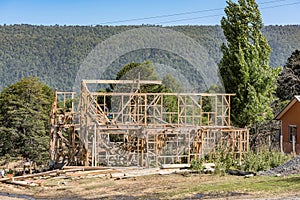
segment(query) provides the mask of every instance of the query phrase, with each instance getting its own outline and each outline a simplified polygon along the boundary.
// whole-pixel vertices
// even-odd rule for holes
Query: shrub
[[[200,159],[195,159],[191,160],[191,164],[190,162],[191,168],[192,170],[203,171],[204,167],[203,169],[203,159],[202,158]]]
[[[227,169],[239,169],[239,170],[255,172],[266,170],[272,168],[274,168],[280,165],[289,160],[289,157],[280,152],[276,151],[263,150],[256,153],[254,151],[250,151],[247,153],[243,155],[241,164],[240,162],[239,164],[239,160],[235,158],[235,155],[230,151],[222,149],[220,149],[215,153],[214,153],[208,158],[204,161],[214,162],[216,166],[216,168],[215,173],[220,174],[224,174]]]
[[[253,171],[255,172],[262,171],[267,169],[274,168],[282,164],[288,160],[289,160],[289,157],[280,152],[276,151],[269,151],[266,150],[255,153],[253,151],[249,151],[248,153],[243,156],[243,162],[241,168],[242,170],[249,171]]]

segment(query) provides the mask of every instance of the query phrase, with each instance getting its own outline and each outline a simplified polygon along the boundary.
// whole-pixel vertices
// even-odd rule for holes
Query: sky
[[[220,25],[220,20],[224,13],[224,8],[226,5],[226,0],[0,0],[0,25],[21,24],[46,25],[126,25],[138,25],[145,24],[169,26],[174,25]],[[256,0],[259,6],[264,25],[277,25],[300,24],[300,0]]]

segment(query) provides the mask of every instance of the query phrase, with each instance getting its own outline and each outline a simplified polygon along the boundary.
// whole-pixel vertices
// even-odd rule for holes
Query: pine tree
[[[27,158],[40,164],[49,161],[49,116],[53,92],[52,92],[51,88],[39,81],[37,78],[29,77],[30,78],[25,78],[3,90],[0,95],[0,133],[1,137],[0,146],[0,156],[8,156],[12,157],[21,156]]]
[[[276,92],[277,97],[282,101],[287,100],[291,100],[295,95],[299,95],[300,93],[300,51],[296,49],[288,59],[286,64],[285,65],[277,80],[277,84],[278,86]]]
[[[219,64],[219,70],[222,77],[224,86],[227,93],[236,93],[231,105],[232,106],[231,119],[234,124],[242,127],[251,125],[272,117],[272,111],[270,104],[273,100],[273,94],[275,90],[275,81],[278,75],[280,69],[273,69],[269,66],[271,49],[261,30],[263,26],[262,20],[258,6],[254,0],[239,0],[236,3],[229,0],[225,9],[226,17],[222,17],[221,24],[227,43],[222,45],[223,56]]]

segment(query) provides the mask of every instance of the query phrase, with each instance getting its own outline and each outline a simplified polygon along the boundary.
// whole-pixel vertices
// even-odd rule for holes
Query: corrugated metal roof
[[[294,96],[298,101],[299,103],[300,101],[300,95],[296,95]]]

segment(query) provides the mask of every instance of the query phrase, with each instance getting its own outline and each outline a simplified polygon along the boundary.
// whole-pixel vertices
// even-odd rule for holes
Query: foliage
[[[30,76],[38,77],[52,88],[56,88],[60,91],[72,91],[77,72],[84,60],[93,49],[99,44],[110,37],[128,30],[143,27],[141,26],[40,26],[23,24],[21,25],[4,25],[0,26],[0,90],[18,81],[22,78]],[[148,60],[169,66],[178,71],[185,76],[187,80],[191,81],[191,85],[198,85],[203,86],[203,82],[200,77],[189,63],[179,56],[163,50],[155,49],[140,49],[126,54],[115,60],[105,73],[106,78],[113,79],[116,77],[116,73],[127,63],[132,62],[141,62]],[[292,25],[282,26],[274,25],[272,26],[265,26],[262,30],[272,48],[271,61],[271,66],[283,66],[287,59],[295,49],[300,49],[300,25]],[[166,28],[174,30],[184,34],[194,40],[207,51],[208,55],[215,63],[219,62],[222,55],[221,46],[225,39],[220,26],[171,26]],[[207,88],[202,88],[202,92]],[[201,67],[202,63],[198,65]]]
[[[210,112],[214,112],[214,106],[212,106],[216,104],[217,103],[215,102],[220,100],[212,96],[202,96],[202,100],[201,98],[202,103],[201,103],[199,98],[199,105],[202,105],[202,111],[205,112],[209,113]],[[204,92],[206,93],[224,93],[223,88],[218,85],[211,85],[209,89]],[[208,117],[208,115],[203,115],[202,120],[202,124],[204,125],[208,125],[212,119],[212,116]],[[209,119],[210,117],[210,121]]]
[[[145,61],[141,63],[136,63],[134,62],[127,64],[118,72],[116,76],[116,80],[122,80],[120,79],[127,80],[135,80],[139,78],[141,79],[139,80],[154,80],[158,79],[154,69],[151,61]]]
[[[232,120],[235,125],[243,127],[251,125],[255,123],[261,122],[272,117],[273,113],[270,105],[273,100],[273,94],[275,90],[275,82],[280,69],[272,69],[269,65],[271,49],[265,37],[261,31],[263,25],[259,10],[255,0],[240,0],[236,3],[229,0],[225,12],[227,16],[222,18],[221,25],[225,36],[228,43],[222,46],[223,56],[219,64],[220,73],[227,93],[236,93],[236,97],[232,101]]]
[[[20,155],[25,158],[27,158],[40,163],[47,161],[49,156],[48,152],[49,146],[49,138],[48,134],[49,128],[49,114],[51,106],[53,93],[50,87],[39,81],[37,78],[29,77],[30,78],[25,78],[18,82],[4,89],[0,95],[0,132],[1,136],[0,149],[0,156],[7,156],[16,157]]]
[[[145,61],[141,63],[134,63],[136,62],[129,63],[123,66],[116,76],[116,80],[139,80],[137,79],[144,80],[157,80],[159,79],[154,67],[153,66],[151,61]],[[146,84],[142,84],[144,85],[140,85],[140,92],[158,92],[164,89],[160,86],[158,85]],[[133,89],[131,84],[130,86],[126,85],[120,85],[117,89],[114,87],[112,87],[112,90],[116,91],[117,90],[124,92],[125,91],[129,92]]]
[[[190,168],[193,170],[202,171],[204,168],[203,164],[203,160],[202,158],[200,159],[192,159],[190,163]]]
[[[217,148],[219,149],[208,158],[209,162],[211,162],[215,163],[216,167],[215,168],[215,173],[217,174],[224,175],[227,169],[229,169],[234,168],[238,166],[238,162],[234,155],[231,151],[226,150],[228,149],[221,148]]]
[[[289,160],[289,157],[280,152],[276,151],[262,150],[258,152],[250,151],[247,153],[243,154],[241,164],[239,161],[232,152],[221,148],[219,150],[214,153],[213,153],[211,157],[206,160],[209,162],[214,162],[216,165],[216,171],[214,171],[218,174],[224,174],[227,169],[237,169],[247,171],[256,172],[266,170],[272,168],[274,168],[284,163]]]
[[[183,92],[183,89],[179,82],[177,82],[177,81],[172,75],[168,74],[167,75],[163,77],[162,84],[167,88],[168,88],[169,91],[167,92],[179,92],[177,93]]]
[[[172,75],[168,75],[162,79],[162,85],[154,84],[148,84],[136,85],[132,84],[128,85],[117,84],[111,84],[109,88],[98,90],[104,93],[104,91],[109,92],[135,92],[139,87],[139,92],[144,93],[155,93],[172,92],[172,90],[181,90],[180,84],[176,80]],[[116,80],[157,80],[159,79],[156,71],[151,61],[145,61],[141,63],[132,62],[125,65],[118,72],[116,76]],[[177,111],[178,108],[177,103],[177,96],[164,96],[162,104],[166,112]],[[112,106],[120,103],[114,102],[119,100],[113,99],[108,94],[105,98],[101,96],[97,99],[99,105],[104,105],[104,101],[106,104],[106,108],[109,110],[113,110]],[[177,123],[178,117],[176,113],[171,116],[167,116],[164,120],[170,123]],[[110,139],[114,142],[122,141],[122,135],[113,135]],[[148,95],[147,98],[147,102],[153,102],[154,96]],[[133,98],[138,98],[137,96]],[[152,112],[148,110],[147,112]]]
[[[300,66],[300,51],[296,49],[288,59],[287,62],[283,68],[277,80],[277,87],[276,94],[278,98],[282,101],[286,100],[290,100],[296,95],[300,94],[300,70],[299,72]]]
[[[248,153],[243,156],[243,165],[241,166],[242,170],[256,172],[266,170],[272,168],[274,168],[280,165],[289,160],[289,157],[285,155],[282,153],[274,151],[268,151],[264,150],[266,151],[262,151],[255,153],[253,151],[249,151]]]
[[[145,61],[141,63],[130,63],[125,65],[117,74],[116,78],[117,80],[121,79],[126,80],[136,80],[138,77],[142,80],[157,80],[159,79],[156,71],[151,61]],[[164,77],[163,76],[162,85],[148,84],[144,84],[140,86],[140,92],[144,93],[148,92],[149,93],[155,93],[172,92],[173,90],[180,91],[181,89],[180,85],[172,75],[168,75]],[[177,96],[165,96],[163,100],[163,105],[166,112],[174,111],[174,112],[178,109],[177,104]],[[114,91],[129,91],[133,89],[132,86],[118,86],[117,89],[114,85],[113,87],[112,87]],[[172,123],[176,123],[177,117],[174,115],[171,117]],[[148,97],[147,102],[151,102],[153,97]]]

